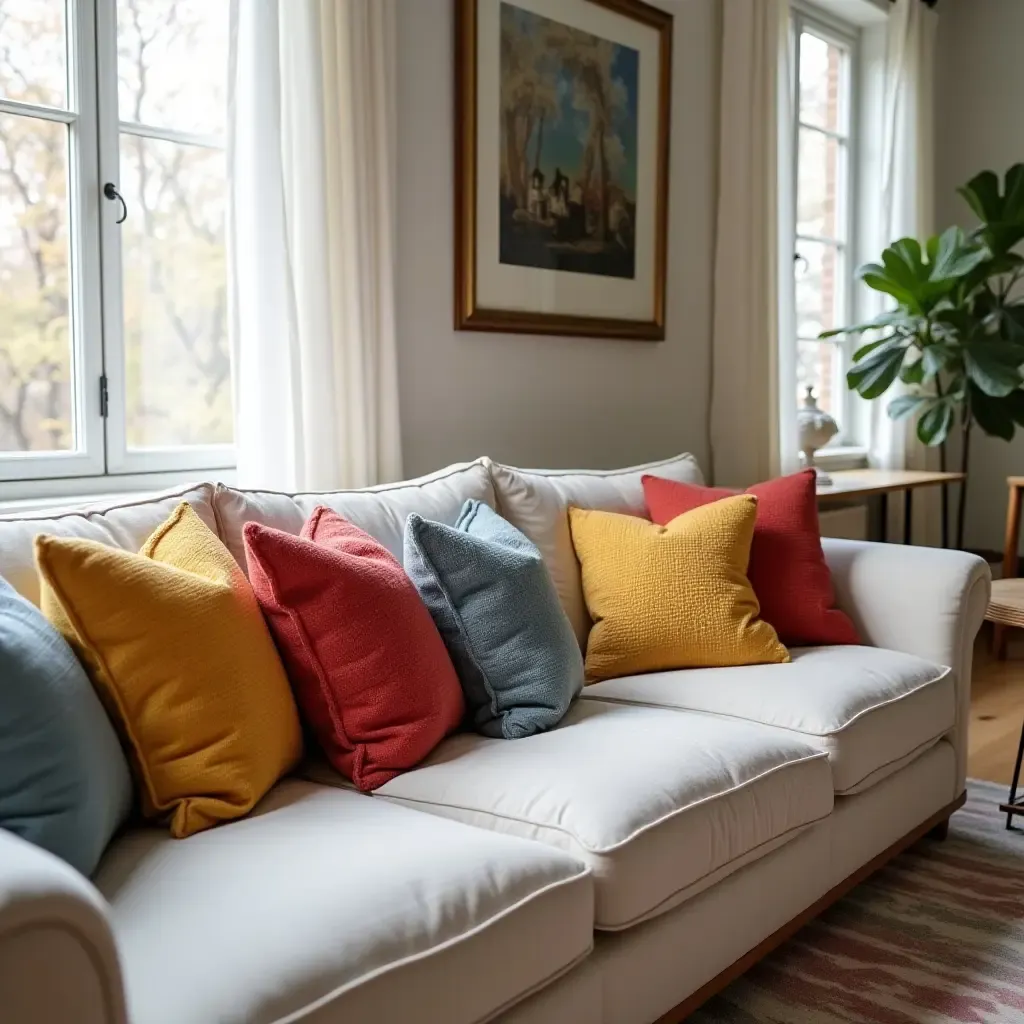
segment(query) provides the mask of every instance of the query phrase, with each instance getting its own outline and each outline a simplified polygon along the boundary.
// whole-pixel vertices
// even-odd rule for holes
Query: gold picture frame
[[[673,15],[640,0],[559,0],[559,8],[572,14],[575,25],[554,21],[542,0],[455,0],[455,327],[459,330],[583,336],[658,341],[665,337],[669,185],[669,138]],[[548,106],[556,125],[575,118],[555,139],[561,153],[587,167],[573,180],[559,168],[553,171],[554,183],[548,187],[540,159],[545,127],[542,111],[539,133],[532,124],[517,150],[515,190],[511,186],[507,152],[517,128],[501,129],[505,82],[514,80],[504,67],[505,32],[519,32],[538,67],[559,69]],[[605,138],[611,118],[607,101],[600,109],[599,145],[598,184],[594,186],[594,144],[571,132],[584,114],[572,94],[575,53],[601,53],[608,67],[626,67],[626,75],[612,79],[626,131],[612,137],[624,179],[633,181],[633,195],[612,179]],[[480,40],[482,11],[488,27],[486,68],[495,117],[485,158],[492,172],[487,184],[497,217],[488,215],[490,196],[480,190]],[[537,149],[528,200],[523,198],[529,147]],[[610,38],[609,27],[625,30],[642,41],[635,47]],[[506,309],[501,302],[502,274],[519,289]],[[570,312],[556,309],[562,291],[572,291]],[[589,8],[605,13],[593,16],[604,35],[589,27]],[[618,295],[629,301],[625,315],[614,307]],[[547,308],[529,308],[533,297],[543,298]],[[608,241],[612,214],[617,214],[614,240]],[[563,49],[544,50],[547,41]],[[490,262],[482,269],[481,249]],[[481,230],[491,232],[482,246]],[[489,295],[480,299],[482,281]],[[609,14],[629,21],[610,21]],[[538,25],[550,34],[533,32]]]

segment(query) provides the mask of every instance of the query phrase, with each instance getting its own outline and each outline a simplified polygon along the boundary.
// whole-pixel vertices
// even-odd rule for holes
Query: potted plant
[[[1024,298],[1014,294],[1014,287],[1024,276],[1024,258],[1012,250],[1024,239],[1024,163],[1007,171],[1001,191],[998,175],[985,170],[958,190],[981,223],[968,234],[955,226],[921,244],[913,238],[900,239],[885,250],[880,261],[860,267],[857,275],[868,287],[889,297],[893,307],[868,322],[821,333],[820,338],[871,333],[871,339],[854,353],[847,385],[866,399],[877,399],[898,384],[900,393],[890,400],[886,412],[895,420],[910,418],[916,422],[916,435],[927,446],[941,446],[942,469],[946,469],[946,442],[955,426],[961,433],[961,472],[968,472],[971,429],[975,423],[984,433],[1011,441],[1018,425],[1024,426]],[[957,524],[957,546],[962,548],[966,486],[960,488]]]

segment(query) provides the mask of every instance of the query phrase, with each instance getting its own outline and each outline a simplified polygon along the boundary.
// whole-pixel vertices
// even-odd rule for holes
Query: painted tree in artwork
[[[520,210],[527,205],[530,170],[541,166],[546,127],[562,132],[577,132],[581,153],[578,167],[571,169],[584,194],[584,203],[593,216],[593,236],[604,242],[612,231],[613,182],[626,160],[625,146],[616,129],[628,113],[629,99],[626,84],[614,74],[616,43],[505,3],[501,10],[501,113],[502,191]]]
[[[547,41],[574,83],[573,107],[589,114],[589,132],[584,157],[582,179],[587,189],[596,189],[598,213],[596,237],[603,241],[609,234],[610,189],[613,172],[623,159],[624,148],[614,129],[615,115],[626,108],[626,94],[624,84],[613,77],[612,68],[615,46],[611,42],[554,22]]]
[[[531,166],[530,141],[536,129],[537,138],[532,155],[532,167],[539,167],[542,153],[544,123],[552,121],[558,117],[557,68],[546,45],[546,33],[525,33],[515,19],[513,9],[507,5],[502,5],[501,58],[503,73],[502,98],[502,189],[505,194],[513,196],[518,206],[526,206]]]

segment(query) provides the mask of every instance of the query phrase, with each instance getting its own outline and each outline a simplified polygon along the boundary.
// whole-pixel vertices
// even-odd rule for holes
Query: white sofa
[[[825,540],[839,605],[853,617],[867,647],[795,650],[791,665],[660,673],[590,685],[556,730],[516,742],[455,734],[420,767],[367,796],[315,761],[274,789],[249,818],[177,841],[159,827],[127,829],[113,841],[92,881],[8,833],[0,832],[0,1015],[6,1024],[280,1024],[285,1021],[444,1024],[640,1024],[679,1019],[891,855],[944,822],[963,798],[972,646],[987,603],[990,580],[984,561],[961,552]],[[30,540],[38,532],[86,536],[134,550],[179,501],[186,498],[242,562],[241,525],[253,518],[297,533],[314,504],[329,504],[398,553],[408,512],[451,522],[466,498],[484,499],[540,545],[571,620],[585,637],[585,609],[565,518],[565,503],[642,513],[642,472],[699,481],[694,460],[686,456],[610,473],[518,471],[480,459],[411,482],[363,491],[290,496],[203,484],[115,508],[0,520],[0,572],[31,599],[38,595]]]

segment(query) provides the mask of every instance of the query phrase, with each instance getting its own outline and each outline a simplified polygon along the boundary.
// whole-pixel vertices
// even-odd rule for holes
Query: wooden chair
[[[1019,559],[1018,555],[1024,476],[1012,476],[1007,479],[1009,494],[1002,572],[1002,579],[993,582],[991,598],[985,618],[994,624],[992,640],[992,650],[997,659],[1004,660],[1006,655],[1006,627],[1024,628],[1024,579],[1018,578]]]

